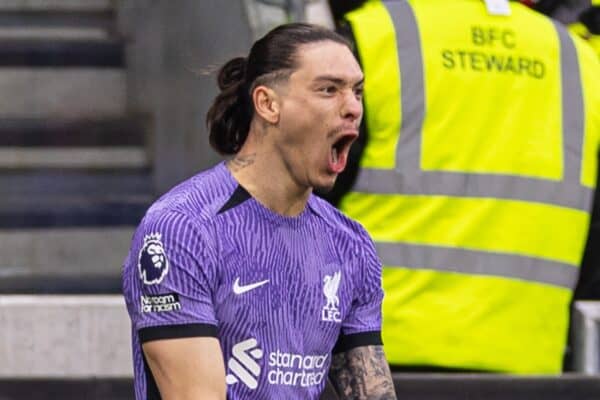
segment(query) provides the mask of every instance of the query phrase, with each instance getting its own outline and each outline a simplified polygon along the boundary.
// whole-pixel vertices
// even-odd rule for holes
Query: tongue
[[[330,159],[330,164],[329,166],[332,172],[339,174],[343,171],[346,165],[346,156],[343,152],[339,153],[337,147],[332,147]]]

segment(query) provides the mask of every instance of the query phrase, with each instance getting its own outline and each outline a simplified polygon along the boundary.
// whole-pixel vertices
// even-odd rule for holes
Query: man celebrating
[[[395,399],[395,394],[380,340],[382,288],[381,267],[368,234],[358,225],[312,194],[313,188],[332,188],[338,174],[344,169],[350,145],[356,139],[362,114],[361,102],[363,74],[345,39],[326,29],[306,24],[288,24],[275,29],[254,44],[247,58],[233,58],[220,70],[218,80],[221,91],[207,115],[211,143],[216,150],[233,158],[187,180],[160,198],[148,211],[136,233],[124,267],[123,288],[132,322],[136,399],[318,399],[329,375],[342,399]]]

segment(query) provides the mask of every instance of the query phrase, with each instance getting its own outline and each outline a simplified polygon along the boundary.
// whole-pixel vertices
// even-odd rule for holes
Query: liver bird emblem
[[[339,305],[339,299],[337,293],[341,278],[341,272],[339,271],[333,274],[332,276],[326,275],[323,279],[324,284],[323,288],[323,292],[327,300],[325,308],[333,309],[337,309]]]

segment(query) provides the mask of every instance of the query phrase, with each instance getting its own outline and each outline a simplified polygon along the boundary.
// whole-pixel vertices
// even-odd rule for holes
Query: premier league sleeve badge
[[[144,243],[139,253],[138,262],[138,269],[143,283],[147,285],[152,285],[160,283],[168,273],[169,265],[165,252],[160,233],[152,233],[144,236]]]

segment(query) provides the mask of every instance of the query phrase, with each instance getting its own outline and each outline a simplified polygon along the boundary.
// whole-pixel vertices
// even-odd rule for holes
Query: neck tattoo
[[[236,155],[230,162],[230,167],[233,172],[236,172],[251,165],[255,162],[256,154],[257,153],[251,153],[253,154],[243,155]]]

